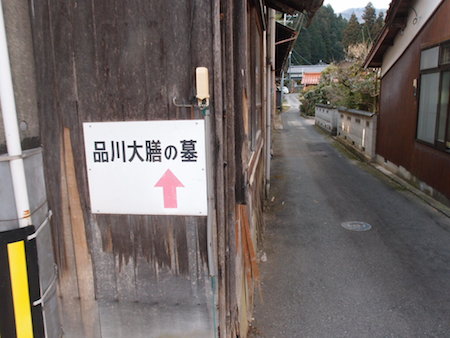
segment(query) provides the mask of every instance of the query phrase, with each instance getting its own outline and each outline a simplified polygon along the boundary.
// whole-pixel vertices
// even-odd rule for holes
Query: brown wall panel
[[[377,153],[386,159],[405,168],[418,178],[450,198],[450,154],[420,143],[416,141],[416,136],[418,105],[418,97],[414,96],[413,79],[419,80],[420,76],[419,66],[420,60],[420,52],[424,45],[444,41],[450,38],[450,20],[447,19],[450,12],[450,1],[446,0],[439,8],[401,57],[383,78],[381,88],[380,112],[378,128],[377,147]]]

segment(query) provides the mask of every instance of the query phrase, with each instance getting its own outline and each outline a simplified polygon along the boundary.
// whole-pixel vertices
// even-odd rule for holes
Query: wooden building
[[[447,17],[450,12],[450,0],[393,0],[387,14],[385,26],[366,60],[365,67],[381,67],[381,92],[376,149],[378,162],[447,204],[450,197],[450,107],[449,103],[450,83],[450,22]]]
[[[53,242],[41,248],[41,253],[55,259],[58,273],[58,295],[62,329],[58,328],[56,305],[46,311],[46,331],[49,336],[86,337],[138,337],[161,336],[206,337],[245,337],[252,312],[254,289],[258,282],[257,247],[263,228],[263,201],[270,182],[270,160],[271,120],[274,109],[275,79],[279,66],[285,64],[292,36],[276,45],[275,9],[291,13],[298,11],[311,18],[324,0],[248,0],[244,1],[204,0],[109,1],[105,0],[77,1],[51,1],[3,0],[13,74],[20,121],[28,121],[29,129],[21,134],[23,148],[38,148],[42,155]],[[85,123],[136,121],[172,121],[205,119],[208,172],[208,216],[99,213],[92,208],[83,127]],[[196,67],[205,67],[209,72],[209,98],[203,102],[196,99]],[[3,136],[0,140],[0,153],[8,152]],[[111,184],[122,179],[119,175],[110,179]],[[117,194],[110,194],[109,199],[121,199]],[[22,22],[21,30],[14,29]]]

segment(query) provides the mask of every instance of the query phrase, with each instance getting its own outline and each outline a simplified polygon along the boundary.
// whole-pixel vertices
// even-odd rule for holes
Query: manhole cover
[[[346,229],[352,231],[367,231],[371,229],[371,225],[367,223],[358,221],[351,221],[349,222],[345,222],[341,223],[341,226]]]

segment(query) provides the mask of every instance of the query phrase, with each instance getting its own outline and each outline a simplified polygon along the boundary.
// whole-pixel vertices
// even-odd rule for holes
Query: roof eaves
[[[393,0],[390,5],[386,18],[386,22],[382,30],[378,36],[367,57],[364,63],[364,68],[372,67],[377,68],[381,67],[384,53],[389,47],[393,45],[394,40],[399,31],[403,30],[406,25],[411,0]]]
[[[276,25],[276,75],[278,76],[286,69],[287,63],[289,53],[293,48],[298,35],[298,32],[292,29],[277,22]]]
[[[324,0],[265,0],[267,6],[282,12],[293,14],[298,11],[299,12],[306,12],[307,16],[311,18],[315,13],[322,5]]]

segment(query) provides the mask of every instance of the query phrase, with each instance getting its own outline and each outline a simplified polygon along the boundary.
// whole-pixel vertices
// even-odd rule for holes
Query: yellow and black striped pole
[[[35,232],[34,225],[22,228],[16,229],[4,232],[0,232],[0,338],[37,338],[44,337],[44,329],[41,303],[40,298],[39,273],[36,244],[36,239],[26,239]]]

